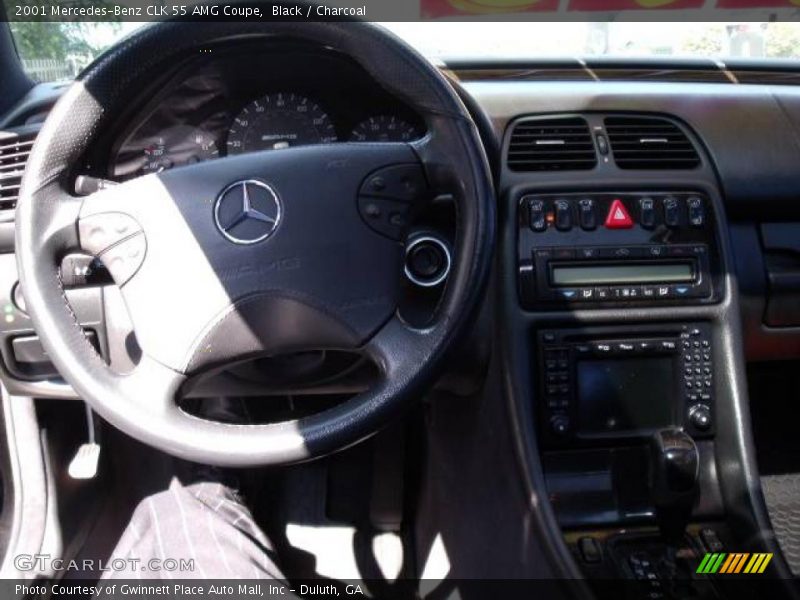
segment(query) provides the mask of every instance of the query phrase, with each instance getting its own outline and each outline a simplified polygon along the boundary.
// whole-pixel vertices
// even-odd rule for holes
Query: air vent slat
[[[30,133],[19,135],[15,133],[0,132],[0,212],[15,210],[22,178],[27,161],[34,142],[35,133]]]
[[[695,169],[700,163],[700,158],[693,144],[678,126],[667,120],[655,117],[607,117],[604,122],[615,162],[620,169]]]
[[[589,170],[595,167],[597,162],[594,144],[586,120],[576,117],[550,118],[519,122],[512,131],[507,158],[508,167],[515,171]]]

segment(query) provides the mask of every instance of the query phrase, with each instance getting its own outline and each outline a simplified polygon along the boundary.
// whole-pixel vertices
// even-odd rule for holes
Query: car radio
[[[713,435],[714,387],[714,355],[709,324],[688,324],[631,326],[622,331],[614,326],[542,331],[538,333],[540,356],[541,408],[539,412],[543,439],[547,445],[564,446],[602,444],[614,439],[645,437],[664,427],[683,427],[693,438]]]
[[[705,196],[691,192],[657,193],[527,194],[520,198],[519,259],[520,296],[523,306],[532,308],[553,305],[612,305],[616,303],[655,304],[688,302],[706,302],[714,300],[719,274],[711,204]]]

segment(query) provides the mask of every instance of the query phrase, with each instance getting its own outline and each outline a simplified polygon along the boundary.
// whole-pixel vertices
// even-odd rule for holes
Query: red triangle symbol
[[[633,227],[633,222],[623,203],[620,199],[614,199],[611,205],[605,221],[605,227],[611,229],[625,229]]]

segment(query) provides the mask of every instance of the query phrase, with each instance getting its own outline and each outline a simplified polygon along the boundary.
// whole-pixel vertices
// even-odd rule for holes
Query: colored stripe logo
[[[704,557],[697,569],[696,573],[701,574],[760,574],[764,572],[767,566],[773,557],[773,553],[707,553]]]

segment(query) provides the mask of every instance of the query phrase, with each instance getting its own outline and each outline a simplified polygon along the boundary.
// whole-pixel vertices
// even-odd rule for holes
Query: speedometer
[[[335,129],[330,119],[317,103],[302,95],[291,93],[273,93],[256,100],[244,107],[234,120],[229,130],[227,144],[228,154],[235,154],[303,145],[329,143],[337,141]]]
[[[358,124],[353,130],[351,134],[351,141],[364,142],[399,142],[413,140],[419,138],[419,133],[416,127],[405,120],[392,115],[378,115],[369,118]]]

